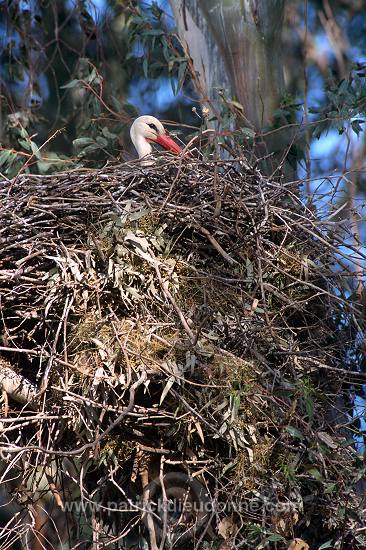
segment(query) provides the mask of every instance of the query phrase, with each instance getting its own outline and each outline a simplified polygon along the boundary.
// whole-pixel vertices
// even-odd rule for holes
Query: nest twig
[[[9,182],[1,182],[0,283],[3,363],[38,393],[17,399],[0,368],[0,382],[7,398],[0,445],[9,462],[2,480],[17,478],[24,487],[17,492],[17,511],[27,513],[38,499],[46,499],[49,516],[52,501],[64,508],[68,499],[97,504],[101,522],[93,541],[128,540],[138,527],[151,545],[186,544],[188,535],[240,545],[276,534],[280,545],[304,531],[315,540],[320,526],[328,538],[346,539],[358,544],[362,519],[357,494],[355,461],[358,457],[350,435],[345,391],[365,378],[355,365],[360,354],[361,314],[349,300],[344,282],[352,278],[353,247],[345,248],[329,223],[302,204],[297,185],[267,180],[258,172],[228,161],[183,163],[162,160],[158,168],[143,170],[138,165],[108,166],[99,170],[77,170],[50,176],[23,174]],[[197,479],[211,500],[224,506],[198,522],[195,531],[186,516],[177,521],[147,508],[147,493],[169,499],[169,491],[179,491],[181,479]],[[131,504],[127,520],[111,510],[110,501]],[[181,500],[204,498],[198,489],[190,484]],[[336,515],[341,504],[352,508],[352,520]],[[53,470],[43,477],[38,469],[52,459]],[[68,517],[68,537],[74,526],[75,510]],[[230,534],[223,536],[223,522],[230,518]],[[45,531],[33,526],[33,537],[43,537]],[[89,510],[90,525],[95,523],[95,508]],[[5,539],[13,528],[13,522],[0,535]],[[258,500],[259,513],[249,507]],[[92,476],[88,471],[90,460],[95,466]],[[113,528],[106,519],[114,512]],[[148,517],[142,528],[138,517]],[[18,498],[27,491],[28,502]]]

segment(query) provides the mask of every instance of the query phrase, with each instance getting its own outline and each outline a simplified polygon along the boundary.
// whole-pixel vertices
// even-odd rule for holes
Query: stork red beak
[[[182,149],[181,148],[171,137],[166,134],[161,134],[163,135],[158,135],[158,137],[154,141],[159,144],[165,149],[171,151],[176,154],[180,153]]]

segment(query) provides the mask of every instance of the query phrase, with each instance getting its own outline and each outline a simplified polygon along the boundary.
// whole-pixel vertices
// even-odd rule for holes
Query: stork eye
[[[158,130],[155,124],[153,123],[148,123],[148,126],[152,129],[158,131]]]

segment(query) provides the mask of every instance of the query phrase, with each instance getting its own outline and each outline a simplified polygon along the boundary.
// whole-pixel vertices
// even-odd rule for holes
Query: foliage
[[[335,128],[341,135],[345,130],[348,125],[358,136],[363,130],[362,126],[365,122],[364,118],[366,115],[366,70],[365,66],[357,66],[351,72],[348,79],[344,79],[337,83],[333,82],[326,91],[326,99],[325,104],[318,108],[312,107],[309,112],[316,114],[318,121],[312,122],[313,130],[313,136],[319,138],[321,134]]]
[[[8,100],[3,105],[4,112],[3,145],[0,161],[3,175],[11,178],[21,167],[26,172],[31,171],[50,172],[66,166],[67,161],[100,165],[108,159],[116,158],[127,144],[127,130],[131,120],[139,113],[135,105],[130,105],[129,90],[138,90],[144,83],[148,83],[144,97],[145,102],[153,84],[165,76],[169,78],[176,100],[163,114],[178,121],[184,118],[186,123],[193,121],[190,107],[184,96],[193,95],[190,74],[193,70],[182,50],[164,8],[155,1],[150,4],[112,1],[98,10],[91,3],[79,0],[73,3],[59,2],[12,3],[1,12],[3,73],[1,78],[4,97]],[[338,79],[335,70],[324,79],[325,95],[319,104],[310,104],[309,134],[314,138],[326,135],[333,127],[341,133],[349,126],[358,135],[362,129],[365,106],[364,65],[355,63],[348,78]],[[294,127],[293,137],[287,151],[288,159],[294,168],[298,162],[304,159],[305,151],[304,132],[308,131],[302,119],[301,80],[299,75],[293,93],[286,93],[279,107],[273,114],[273,126],[263,129],[264,134],[274,132],[275,139],[269,142],[272,153],[282,150],[280,127]],[[223,134],[217,137],[216,144],[226,144],[229,150],[239,144],[251,155],[260,156],[262,136],[257,134],[245,116],[244,108],[223,89],[218,91],[222,99],[222,110],[219,116]],[[309,5],[309,32],[319,32],[319,22],[314,16],[313,5]],[[35,146],[42,151],[40,159],[25,144],[22,133],[27,132]],[[350,25],[361,9],[354,6],[350,13]],[[231,135],[236,125],[241,128],[233,143]],[[200,131],[207,129],[207,122],[203,118]],[[287,63],[293,63],[290,48]],[[209,146],[207,152],[211,153],[216,149]],[[75,44],[81,45],[76,53]],[[211,117],[208,126],[215,121]]]
[[[25,171],[52,170],[58,169],[53,159],[86,160],[100,163],[119,154],[125,142],[126,131],[131,121],[138,113],[137,108],[129,103],[129,89],[143,78],[160,79],[166,75],[170,80],[176,98],[176,106],[184,108],[184,99],[177,96],[186,79],[187,60],[183,55],[174,34],[165,24],[162,11],[155,2],[150,5],[114,2],[97,13],[89,2],[79,1],[73,3],[63,2],[36,2],[27,4],[13,3],[1,12],[0,34],[3,45],[2,56],[6,60],[1,79],[4,96],[7,100],[2,106],[5,125],[3,129],[3,173],[10,178],[22,164]],[[42,163],[36,163],[34,157],[29,161],[28,150],[21,135],[25,131],[32,136],[32,142],[42,149]],[[186,109],[185,118],[189,118],[189,110]]]

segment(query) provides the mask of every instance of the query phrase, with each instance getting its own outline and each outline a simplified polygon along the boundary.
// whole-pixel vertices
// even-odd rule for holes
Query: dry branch
[[[178,519],[148,509],[146,484],[155,480],[166,503],[175,487],[162,485],[162,479],[196,479],[219,507],[197,526],[197,535],[220,544],[220,525],[234,522],[230,545],[258,544],[270,532],[283,537],[282,545],[307,531],[310,542],[322,528],[326,539],[359,541],[363,535],[361,501],[357,495],[357,456],[345,399],[357,378],[363,329],[362,313],[348,300],[354,250],[345,246],[346,227],[337,235],[328,233],[329,225],[301,203],[297,183],[284,185],[278,180],[267,181],[257,170],[226,161],[178,163],[161,159],[158,167],[146,170],[133,163],[94,170],[81,169],[50,176],[21,174],[13,180],[0,182],[0,266],[2,385],[8,399],[0,440],[0,450],[7,453],[4,480],[16,477],[29,500],[19,506],[26,513],[41,496],[67,507],[68,500],[100,504],[99,517],[92,508],[88,517],[95,526],[97,540],[112,541],[132,536],[141,517],[150,518],[141,531],[155,548],[193,532],[194,518],[183,516]],[[135,503],[128,515],[115,513],[112,528],[107,521],[111,501]],[[55,479],[38,473],[51,458],[55,461]],[[22,407],[38,390],[40,398],[34,402],[38,412]],[[82,520],[68,513],[69,533]],[[348,519],[336,514],[343,505],[353,512]],[[179,488],[187,501],[199,497]],[[15,524],[10,523],[0,534],[4,539]],[[251,510],[254,501],[260,512]]]

